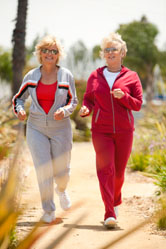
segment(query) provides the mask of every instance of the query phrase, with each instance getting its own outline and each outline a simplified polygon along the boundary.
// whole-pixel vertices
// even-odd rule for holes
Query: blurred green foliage
[[[12,64],[11,53],[10,51],[6,51],[1,48],[0,49],[0,79],[6,81],[7,83],[11,83],[12,79]]]
[[[75,125],[74,129],[73,130],[73,140],[76,141],[89,141],[91,136],[90,128],[90,117],[83,118],[79,116],[79,111],[82,105],[83,99],[84,94],[86,89],[86,81],[82,80],[76,80],[76,83],[75,81],[77,95],[79,102],[75,110],[71,116],[71,119],[74,121]]]
[[[140,21],[134,21],[127,24],[121,24],[117,32],[121,34],[124,41],[126,41],[128,50],[126,58],[124,60],[124,64],[128,67],[137,72],[141,79],[142,85],[143,83],[143,88],[146,89],[146,100],[150,102],[153,97],[153,71],[155,66],[158,62],[158,59],[159,51],[155,43],[155,41],[156,37],[159,32],[155,24],[150,23],[145,16],[143,16]]]
[[[0,102],[0,160],[8,156],[16,140],[17,131],[14,128],[14,126],[18,124],[18,120],[15,120],[13,117],[12,109],[10,103],[6,102],[5,103],[2,99]]]

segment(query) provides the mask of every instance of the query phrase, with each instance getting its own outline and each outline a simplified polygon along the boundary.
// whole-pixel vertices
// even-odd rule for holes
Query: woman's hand
[[[85,106],[82,106],[79,112],[80,116],[85,116],[89,114],[90,113],[89,109]]]
[[[62,120],[64,117],[64,110],[61,108],[60,108],[55,112],[54,113],[54,119],[57,120]]]
[[[26,118],[26,112],[23,110],[19,111],[19,113],[17,115],[17,116],[20,121],[24,121]]]
[[[119,88],[116,88],[118,89],[114,89],[113,91],[110,91],[111,95],[112,93],[114,97],[120,99],[126,94]]]

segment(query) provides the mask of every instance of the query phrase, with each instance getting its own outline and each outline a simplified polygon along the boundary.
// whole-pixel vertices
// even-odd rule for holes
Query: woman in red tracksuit
[[[121,190],[124,180],[125,169],[131,152],[133,139],[134,121],[132,111],[139,111],[142,104],[142,88],[140,80],[136,72],[130,70],[122,65],[122,59],[125,57],[127,50],[126,44],[118,33],[111,33],[108,37],[104,38],[101,45],[101,56],[105,59],[107,66],[102,67],[92,72],[88,80],[86,91],[84,95],[83,106],[81,107],[80,114],[83,117],[88,116],[93,110],[92,123],[92,139],[96,155],[96,165],[101,194],[105,207],[104,225],[107,227],[116,227],[118,207],[122,203],[121,194]]]

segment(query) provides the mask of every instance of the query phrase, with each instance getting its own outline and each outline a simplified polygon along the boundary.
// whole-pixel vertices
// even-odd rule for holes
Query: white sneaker
[[[49,212],[45,212],[41,218],[40,220],[43,222],[47,223],[51,223],[54,219],[55,221],[55,212],[53,211]]]
[[[59,197],[60,204],[62,209],[66,211],[67,210],[71,207],[71,203],[70,198],[66,191],[62,192],[61,192],[56,188],[55,190]]]
[[[116,219],[114,217],[110,217],[108,218],[104,221],[104,225],[108,228],[112,228],[116,227],[117,223]]]
[[[119,214],[118,210],[118,206],[116,206],[115,205],[114,210],[116,216],[117,218]]]

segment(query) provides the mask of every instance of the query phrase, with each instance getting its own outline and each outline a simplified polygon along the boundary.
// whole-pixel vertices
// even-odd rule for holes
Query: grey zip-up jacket
[[[54,126],[58,121],[54,120],[54,116],[53,115],[59,108],[63,108],[64,112],[64,119],[68,119],[76,107],[78,102],[76,94],[74,78],[69,70],[63,67],[59,68],[57,76],[57,88],[54,102],[48,114],[45,113],[43,109],[38,102],[36,92],[36,88],[41,77],[40,67],[33,69],[26,74],[24,78],[20,88],[17,94],[13,98],[13,107],[16,117],[20,110],[24,110],[24,102],[30,95],[32,100],[31,105],[29,110],[29,114],[28,121],[34,124],[39,125],[47,125],[47,123]]]

